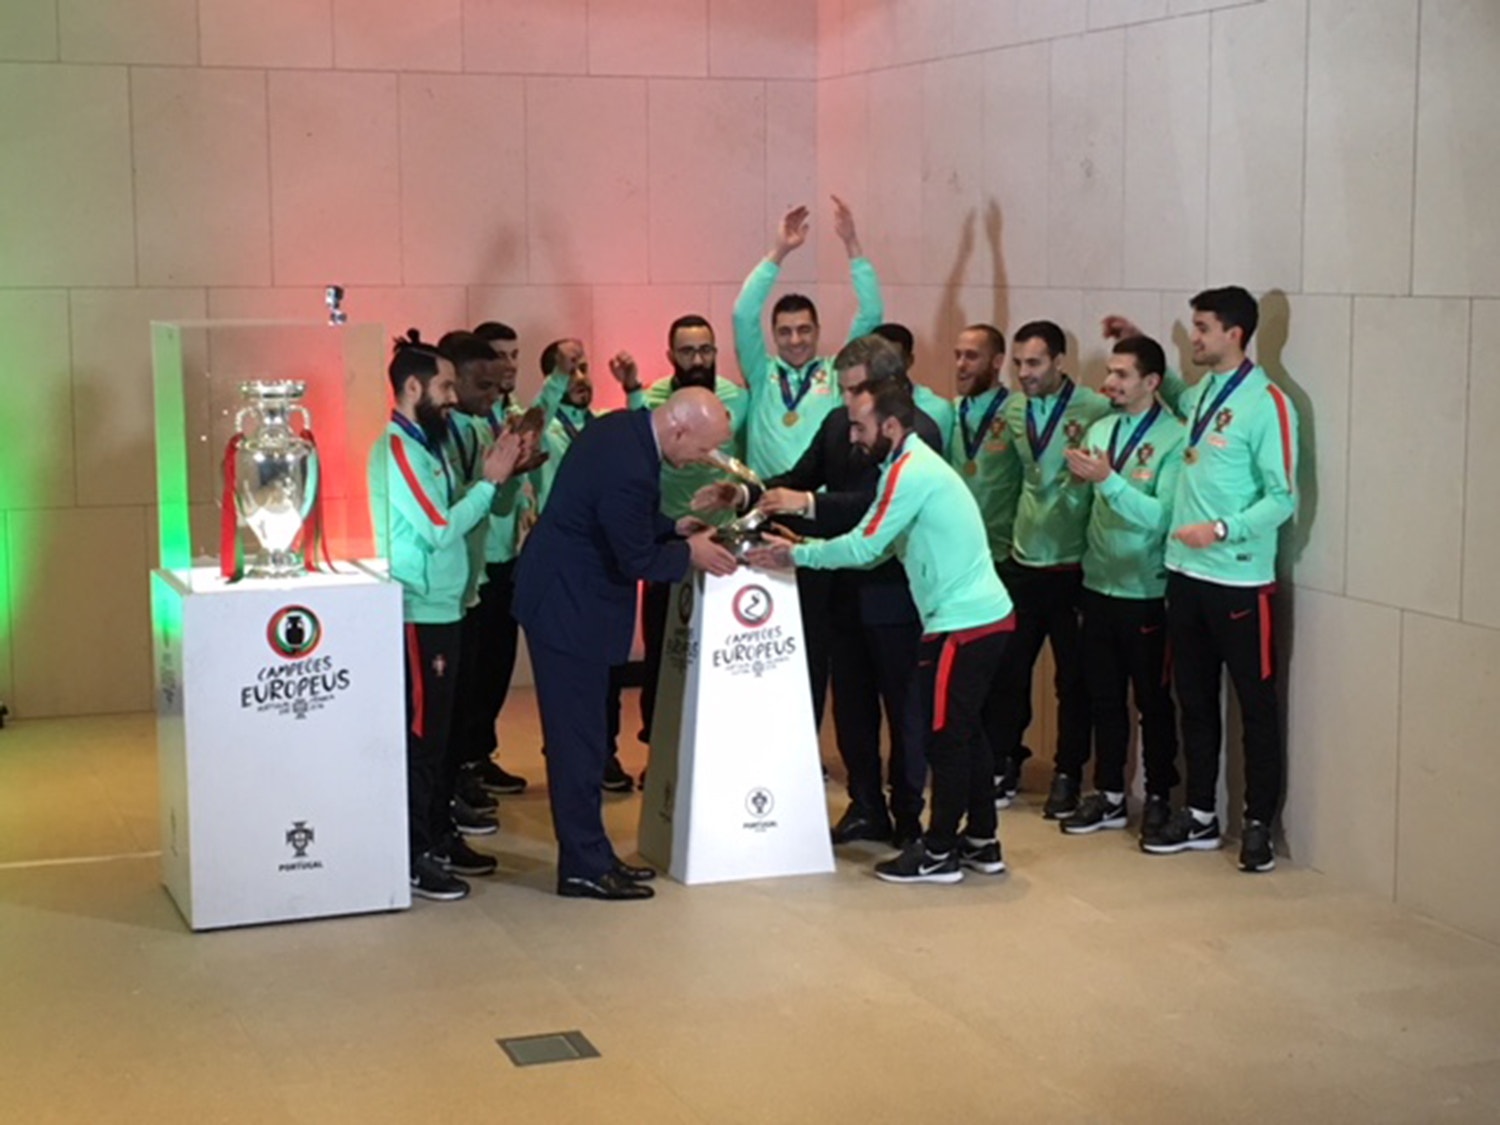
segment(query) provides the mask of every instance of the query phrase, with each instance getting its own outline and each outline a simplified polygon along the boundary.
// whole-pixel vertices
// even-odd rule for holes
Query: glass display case
[[[386,427],[391,402],[385,371],[387,342],[382,324],[321,321],[187,320],[152,323],[158,497],[160,516],[159,566],[193,588],[243,581],[283,581],[352,569],[383,572],[376,545],[383,513],[372,513],[366,475],[368,453]]]

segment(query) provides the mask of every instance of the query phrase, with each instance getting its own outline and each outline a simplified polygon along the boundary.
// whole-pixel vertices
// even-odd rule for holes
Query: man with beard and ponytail
[[[975,499],[946,460],[915,435],[916,409],[904,379],[883,381],[873,392],[855,395],[850,410],[852,438],[880,468],[877,499],[855,528],[834,538],[795,544],[778,539],[748,554],[754,566],[840,569],[871,566],[892,555],[902,562],[922,624],[917,675],[928,735],[927,753],[932,775],[932,807],[927,831],[894,858],[877,864],[875,872],[883,881],[954,883],[962,880],[964,868],[991,875],[1005,872],[993,799],[993,758],[982,732],[981,714],[1013,625],[1010,599],[988,556],[986,530]]]
[[[743,437],[749,401],[743,388],[717,374],[717,344],[711,324],[701,315],[689,314],[677,318],[669,328],[666,357],[674,373],[643,388],[635,359],[623,351],[610,360],[610,370],[626,392],[628,408],[654,410],[678,390],[697,386],[713,392],[727,408],[731,423],[731,435],[719,452],[743,459]],[[640,694],[641,741],[650,741],[671,586],[667,583],[646,582],[642,600],[642,627],[644,646],[644,676]],[[699,489],[720,476],[714,467],[700,463],[676,465],[664,460],[661,469],[662,514],[674,522],[693,515],[692,500]]]
[[[839,752],[846,768],[850,805],[831,831],[835,845],[862,840],[893,841],[901,848],[920,836],[927,770],[925,724],[916,694],[915,673],[921,625],[901,563],[891,558],[872,568],[831,572],[830,635],[834,722]],[[811,446],[788,472],[766,480],[764,489],[746,485],[712,484],[697,496],[696,505],[704,510],[731,503],[746,511],[752,506],[780,518],[797,533],[829,540],[855,527],[875,500],[881,465],[861,446],[850,441],[850,404],[892,382],[908,385],[905,357],[882,337],[874,334],[851,341],[836,356],[833,363],[845,404],[826,416]],[[916,434],[934,450],[942,451],[939,427],[920,409],[913,420]],[[882,701],[889,734],[889,774],[883,779],[880,751]]]
[[[496,501],[497,488],[511,478],[523,448],[520,436],[505,430],[482,456],[476,482],[465,491],[444,449],[449,416],[457,403],[454,365],[413,331],[397,340],[388,372],[395,400],[389,427],[371,450],[368,492],[381,552],[389,561],[391,577],[402,586],[405,630],[407,777],[412,893],[436,900],[456,900],[468,895],[468,883],[451,873],[458,868],[477,870],[488,858],[473,852],[451,828],[448,748],[461,655],[462,621],[470,568],[467,534],[486,519]]]

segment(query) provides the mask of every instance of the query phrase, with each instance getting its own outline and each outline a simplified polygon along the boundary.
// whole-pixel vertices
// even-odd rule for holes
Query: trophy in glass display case
[[[245,382],[239,388],[246,405],[236,413],[236,431],[226,450],[224,462],[223,541],[221,545],[221,564],[225,578],[288,578],[315,566],[314,551],[322,536],[317,517],[318,462],[309,413],[299,402],[306,392],[305,382],[285,380]],[[237,527],[248,526],[260,549],[246,567],[241,562]],[[292,414],[301,415],[301,428],[293,428]]]

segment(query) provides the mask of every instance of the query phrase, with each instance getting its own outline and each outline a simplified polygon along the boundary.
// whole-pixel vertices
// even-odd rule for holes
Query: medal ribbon
[[[1063,381],[1064,385],[1050,413],[1044,429],[1038,434],[1032,407],[1033,403],[1028,400],[1026,414],[1027,438],[1035,462],[1039,464],[1055,432],[1071,399],[1075,386],[1071,380],[1065,376]]]
[[[1116,472],[1120,471],[1160,415],[1162,408],[1160,403],[1155,403],[1136,426],[1124,449],[1116,457],[1116,444],[1120,429],[1125,421],[1124,417],[1117,419],[1111,433],[1108,451],[1108,459],[1112,469]]]
[[[559,408],[557,416],[563,427],[570,442],[575,440],[591,419],[591,414],[586,411],[581,411],[582,422],[575,425],[564,409]]]
[[[435,449],[420,426],[393,409],[390,419],[405,433],[421,445],[421,447],[437,460],[442,469],[446,486],[445,506],[452,507],[454,486],[447,460],[442,454],[440,449]]]
[[[790,369],[784,364],[778,361],[777,374],[782,399],[788,413],[795,412],[809,392],[815,376],[822,369],[822,359],[811,362],[802,378],[798,391],[793,395],[789,379]]]
[[[967,461],[974,461],[993,422],[1009,393],[1003,388],[997,388],[994,397],[982,416],[979,426],[972,436],[969,431],[967,417],[973,399],[965,396],[959,405],[961,437]]]
[[[1247,357],[1239,366],[1230,378],[1225,383],[1205,412],[1201,399],[1191,427],[1187,448],[1192,449],[1197,445],[1204,434],[1209,423],[1232,394],[1255,367]]]

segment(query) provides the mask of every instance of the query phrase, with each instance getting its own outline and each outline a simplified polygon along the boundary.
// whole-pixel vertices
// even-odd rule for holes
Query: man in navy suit
[[[703,460],[731,437],[731,420],[724,405],[709,389],[689,388],[677,392],[654,411],[617,412],[602,417],[580,432],[560,465],[547,504],[522,553],[517,568],[514,614],[526,632],[543,726],[550,804],[559,845],[559,895],[614,900],[651,898],[652,869],[625,865],[615,854],[602,823],[600,788],[609,751],[608,706],[610,667],[627,661],[635,623],[636,591],[638,581],[676,582],[693,566],[721,576],[735,571],[734,556],[712,540],[713,529],[690,517],[674,523],[660,513],[660,473],[663,459],[676,467]]]

